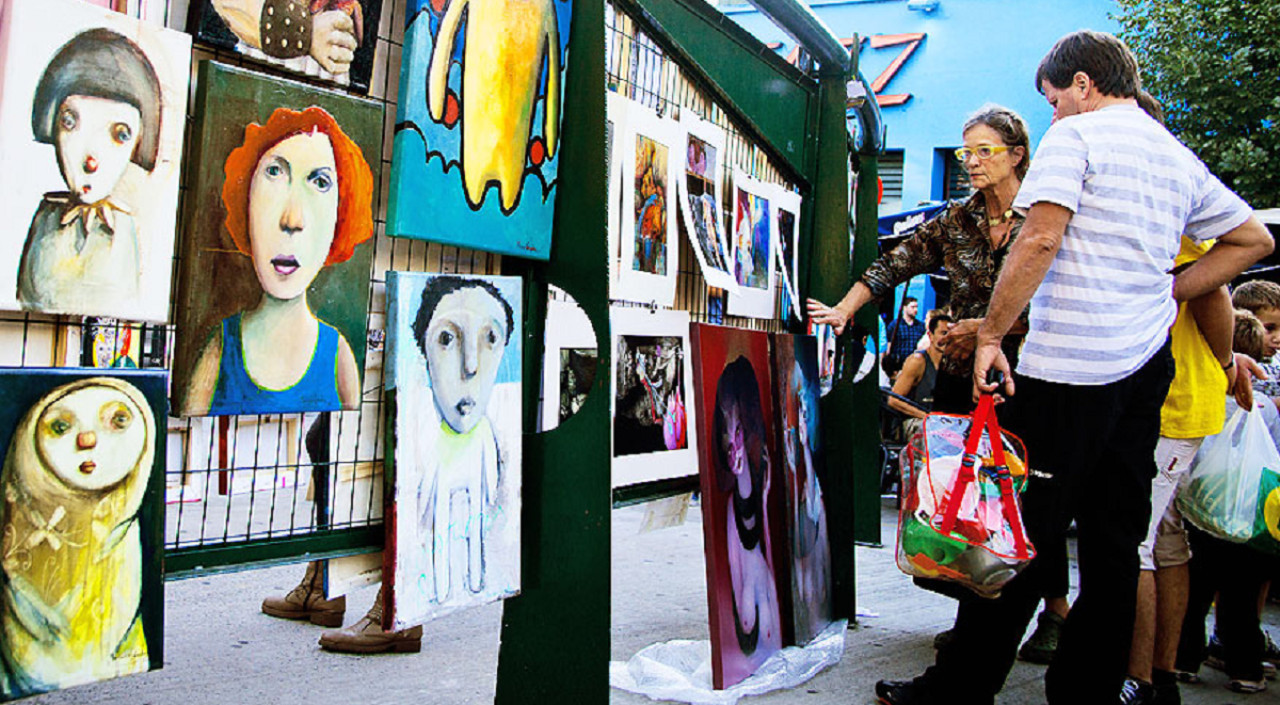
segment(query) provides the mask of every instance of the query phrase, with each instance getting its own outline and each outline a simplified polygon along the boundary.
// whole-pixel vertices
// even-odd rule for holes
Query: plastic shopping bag
[[[1179,492],[1178,505],[1184,517],[1206,532],[1220,539],[1240,543],[1250,542],[1260,532],[1269,533],[1266,526],[1258,527],[1260,513],[1265,519],[1266,507],[1263,492],[1264,479],[1274,488],[1280,465],[1280,455],[1269,433],[1261,413],[1237,409],[1219,434],[1206,438],[1191,466],[1186,484]],[[1280,519],[1280,498],[1276,498],[1274,511]]]
[[[998,429],[992,403],[980,403],[973,417],[931,413],[925,420],[922,431],[914,435],[901,457],[901,503],[896,555],[897,566],[908,575],[954,581],[990,598],[1029,563],[1035,553],[1022,525],[1018,496],[1026,482],[1025,451],[1019,439]],[[993,431],[1002,439],[999,450],[991,446]]]

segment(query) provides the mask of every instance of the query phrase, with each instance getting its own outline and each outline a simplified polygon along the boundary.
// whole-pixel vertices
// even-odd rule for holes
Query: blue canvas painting
[[[389,199],[388,231],[393,235],[536,259],[549,259],[558,173],[563,71],[567,57],[572,8],[570,0],[409,0]]]
[[[386,380],[389,402],[388,482],[384,560],[385,601],[384,628],[400,630],[463,608],[515,595],[520,587],[520,517],[522,398],[521,334],[522,284],[520,277],[453,275],[389,272],[387,281],[388,325]]]

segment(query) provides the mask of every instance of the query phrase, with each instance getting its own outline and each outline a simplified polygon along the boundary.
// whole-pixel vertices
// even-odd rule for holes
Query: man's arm
[[[1244,223],[1218,238],[1216,244],[1204,255],[1184,271],[1175,276],[1173,291],[1175,299],[1179,301],[1189,300],[1210,292],[1225,284],[1252,264],[1270,254],[1274,248],[1274,242],[1268,230],[1253,215]]]
[[[974,380],[980,390],[989,392],[995,390],[995,385],[986,384],[987,373],[993,366],[1004,371],[1006,391],[1012,395],[1014,387],[1008,364],[1000,350],[1001,341],[1017,321],[1044,278],[1061,245],[1067,224],[1074,214],[1068,208],[1049,202],[1038,202],[1031,207],[1018,239],[1012,245],[1008,256],[1002,267],[987,313],[978,330],[975,357]]]
[[[909,396],[921,379],[924,368],[923,356],[912,354],[906,361],[892,388],[894,393],[905,397]],[[890,407],[908,416],[918,418],[925,418],[926,412],[912,405],[906,403],[894,397],[889,397],[887,401]]]

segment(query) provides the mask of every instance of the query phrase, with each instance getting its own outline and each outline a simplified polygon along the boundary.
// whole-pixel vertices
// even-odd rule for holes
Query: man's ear
[[[1081,91],[1081,97],[1086,98],[1094,86],[1094,82],[1088,74],[1082,71],[1077,71],[1072,78],[1072,87],[1077,90]]]

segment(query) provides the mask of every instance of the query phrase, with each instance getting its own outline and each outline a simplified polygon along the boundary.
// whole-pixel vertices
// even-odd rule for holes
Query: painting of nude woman
[[[180,416],[335,411],[359,406],[368,299],[375,178],[368,164],[376,162],[381,109],[372,104],[207,63],[201,69],[203,100],[217,100],[218,110],[203,112],[201,155],[189,235],[186,240],[173,385],[174,411]],[[247,104],[241,96],[278,98],[272,102]]]

